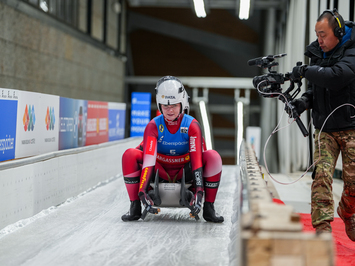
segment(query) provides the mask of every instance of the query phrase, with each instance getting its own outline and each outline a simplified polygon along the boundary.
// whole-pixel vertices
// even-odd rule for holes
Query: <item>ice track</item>
[[[121,175],[112,179],[57,207],[51,208],[34,217],[13,224],[0,231],[0,264],[5,266],[16,265],[36,266],[43,265],[128,265],[132,266],[141,265],[236,265],[238,254],[238,215],[237,210],[239,209],[237,181],[239,177],[239,168],[235,166],[223,166],[222,178],[219,191],[215,205],[216,211],[224,216],[225,222],[221,224],[208,223],[201,217],[200,221],[189,218],[189,210],[185,208],[162,208],[160,214],[156,215],[148,214],[144,221],[126,222],[121,221],[121,215],[127,212],[129,205],[129,201]]]

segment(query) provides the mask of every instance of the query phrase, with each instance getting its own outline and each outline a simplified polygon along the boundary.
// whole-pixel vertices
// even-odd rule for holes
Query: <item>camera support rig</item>
[[[300,93],[302,84],[301,80],[302,78],[297,79],[292,77],[291,72],[288,72],[284,74],[275,72],[271,70],[271,68],[278,65],[278,62],[274,62],[274,58],[280,58],[286,56],[286,54],[280,54],[278,55],[270,55],[249,60],[247,65],[251,66],[255,65],[261,68],[268,69],[269,73],[259,76],[255,76],[253,79],[253,84],[256,89],[260,95],[266,98],[277,98],[282,101],[285,105],[285,110],[287,110],[290,117],[295,119],[298,126],[305,137],[309,135],[307,130],[301,120],[294,106],[290,102]],[[290,85],[288,89],[284,92],[282,92],[281,84],[284,84],[285,81],[290,81]],[[291,93],[295,88],[295,82],[297,86],[296,90],[291,94]],[[302,65],[302,62],[297,62],[297,66]]]

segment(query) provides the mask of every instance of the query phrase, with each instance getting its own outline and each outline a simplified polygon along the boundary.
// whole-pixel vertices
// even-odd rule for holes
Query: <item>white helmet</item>
[[[156,90],[156,99],[158,110],[163,113],[160,105],[170,105],[174,104],[181,103],[181,108],[180,113],[184,112],[189,115],[189,104],[188,99],[189,97],[183,85],[180,80],[173,76],[165,76],[158,80],[155,90]]]

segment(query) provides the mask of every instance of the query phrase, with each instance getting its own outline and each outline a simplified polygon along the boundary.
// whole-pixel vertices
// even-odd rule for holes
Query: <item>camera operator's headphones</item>
[[[333,15],[338,24],[338,26],[334,28],[334,34],[337,38],[341,39],[345,34],[345,27],[343,18],[339,15],[339,18],[335,13],[335,12],[339,13],[338,12],[336,8],[332,9],[334,10],[325,10],[322,14],[322,15],[327,12]]]

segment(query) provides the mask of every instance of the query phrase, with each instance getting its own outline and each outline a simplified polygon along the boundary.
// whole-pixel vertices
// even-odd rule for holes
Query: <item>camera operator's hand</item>
[[[297,114],[299,116],[306,110],[309,108],[309,102],[307,98],[303,96],[301,98],[295,99],[290,102],[290,104],[294,109],[294,110]],[[291,116],[289,117],[293,117],[293,110],[291,110],[286,104],[285,108],[286,112]]]
[[[303,78],[304,78],[305,73],[307,69],[308,65],[302,64],[304,65],[296,66],[294,67],[291,74],[291,80],[295,81],[295,82],[299,81]]]

